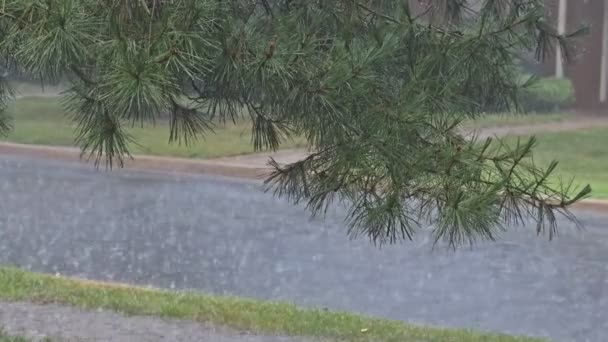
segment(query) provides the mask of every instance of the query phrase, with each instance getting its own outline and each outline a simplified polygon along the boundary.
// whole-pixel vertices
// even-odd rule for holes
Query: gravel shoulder
[[[40,305],[23,302],[0,302],[0,325],[7,334],[29,337],[36,341],[46,337],[62,342],[81,341],[128,342],[132,341],[153,342],[167,341],[226,342],[310,342],[314,340],[298,337],[294,337],[263,335],[254,335],[244,332],[239,332],[225,328],[192,322],[162,319],[151,317],[128,316],[108,311],[87,311],[71,307],[52,304]]]

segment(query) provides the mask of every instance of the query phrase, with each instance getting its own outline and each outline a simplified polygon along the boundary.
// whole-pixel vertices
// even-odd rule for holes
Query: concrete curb
[[[237,163],[227,162],[225,157],[219,160],[207,160],[141,155],[136,155],[133,160],[126,161],[124,167],[126,169],[145,171],[170,172],[211,175],[262,180],[269,170],[258,165],[247,165],[241,162]],[[16,155],[64,161],[85,163],[81,157],[81,152],[77,148],[53,146],[19,144],[2,142],[0,146],[0,154]],[[592,199],[587,199],[571,206],[576,209],[590,210],[608,213],[608,200]]]
[[[125,160],[124,169],[149,171],[168,172],[215,175],[222,176],[253,179],[262,179],[270,170],[254,165],[235,164],[224,161],[205,160],[169,157],[161,157],[145,155],[135,155],[133,160]],[[10,143],[0,143],[0,154],[26,156],[31,157],[73,162],[87,163],[85,158],[81,158],[81,151],[77,148],[53,146],[34,145]]]
[[[581,201],[572,205],[572,208],[577,209],[590,210],[592,211],[608,213],[608,200],[592,199],[585,199]]]

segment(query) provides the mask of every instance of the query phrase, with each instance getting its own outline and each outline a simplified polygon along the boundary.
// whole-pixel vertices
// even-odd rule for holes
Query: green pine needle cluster
[[[555,163],[544,169],[536,166],[531,158],[535,140],[523,141],[514,146],[490,140],[484,143],[461,136],[456,129],[463,120],[477,117],[488,107],[518,109],[518,94],[534,80],[522,80],[516,67],[521,51],[533,51],[541,60],[560,43],[566,60],[574,55],[567,41],[584,30],[558,35],[548,20],[542,0],[439,0],[433,1],[345,0],[2,0],[0,10],[0,54],[4,70],[28,74],[44,81],[66,80],[72,87],[65,93],[65,104],[77,124],[76,143],[97,162],[121,165],[133,140],[128,128],[161,120],[170,121],[170,143],[186,143],[213,132],[213,123],[249,119],[252,125],[252,143],[256,149],[277,149],[287,137],[304,136],[312,152],[308,158],[286,166],[270,161],[275,170],[266,181],[271,189],[295,202],[305,202],[314,214],[323,212],[335,201],[345,202],[350,209],[348,219],[351,235],[365,235],[378,244],[411,238],[419,225],[428,220],[434,223],[436,238],[455,246],[481,239],[493,239],[504,225],[530,218],[537,221],[539,233],[555,234],[556,212],[572,217],[566,208],[590,193],[589,186],[578,190],[569,181],[559,185],[551,181]],[[0,107],[10,100],[10,89],[0,82]],[[0,116],[0,131],[11,129],[8,119]]]

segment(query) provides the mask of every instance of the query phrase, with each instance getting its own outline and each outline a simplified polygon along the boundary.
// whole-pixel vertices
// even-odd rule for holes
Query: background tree
[[[266,182],[278,194],[296,202],[305,202],[314,213],[324,212],[334,201],[346,202],[351,235],[365,234],[378,244],[411,237],[419,223],[428,219],[434,224],[434,236],[456,246],[479,238],[492,239],[504,224],[518,223],[529,217],[537,221],[539,234],[546,230],[553,236],[557,212],[572,218],[566,207],[590,193],[588,186],[577,192],[571,183],[552,178],[556,163],[543,168],[534,164],[531,154],[536,140],[518,141],[513,147],[501,141],[467,139],[458,132],[459,122],[479,116],[488,105],[518,109],[518,92],[531,82],[522,78],[516,66],[521,51],[533,51],[540,60],[559,43],[567,59],[572,55],[566,39],[574,34],[560,36],[545,19],[542,0],[430,0],[426,10],[415,12],[405,0],[2,0],[0,11],[0,54],[5,67],[49,81],[66,77],[70,84],[64,102],[77,124],[75,143],[98,162],[121,165],[134,141],[128,127],[152,123],[159,118],[170,117],[170,143],[183,143],[212,132],[214,125],[246,118],[251,121],[255,149],[277,149],[286,137],[305,136],[312,153],[302,160],[284,167],[271,160],[274,171]],[[5,108],[12,94],[4,80],[0,87],[0,105]],[[0,117],[0,129],[5,133],[10,127],[7,116]]]

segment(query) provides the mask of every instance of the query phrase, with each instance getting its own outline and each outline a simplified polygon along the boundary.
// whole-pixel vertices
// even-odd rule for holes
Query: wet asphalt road
[[[415,241],[379,249],[362,240],[350,241],[346,236],[341,214],[333,211],[326,219],[313,219],[301,208],[292,206],[261,191],[256,182],[197,176],[174,176],[117,171],[95,171],[87,166],[3,156],[0,162],[0,263],[19,266],[38,271],[176,289],[199,289],[209,292],[294,302],[301,305],[353,311],[412,322],[452,327],[462,327],[509,333],[551,337],[559,341],[606,341],[608,337],[608,217],[582,212],[578,216],[586,225],[586,231],[577,231],[570,223],[561,224],[561,236],[552,242],[536,237],[532,227],[515,228],[496,243],[481,244],[455,252],[442,248],[431,249],[429,238],[421,233]]]
[[[3,333],[31,338],[35,341],[47,341],[42,338],[51,336],[52,341],[73,342],[221,342],[322,342],[306,338],[283,336],[250,334],[198,322],[162,319],[156,317],[136,316],[128,316],[114,312],[103,310],[82,310],[77,308],[51,304],[42,305],[22,302],[13,303],[9,302],[0,302],[0,321]]]

